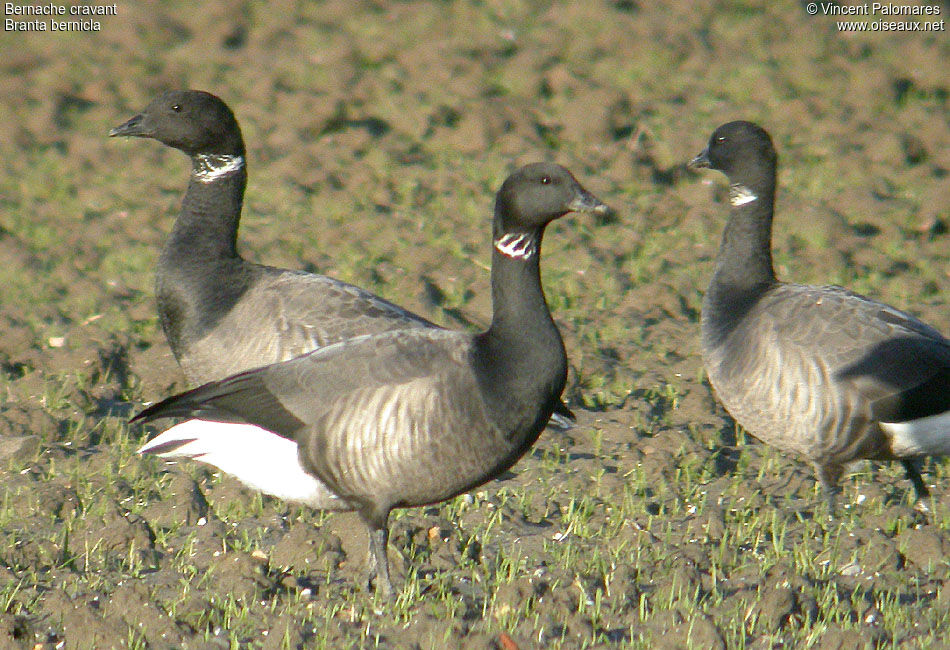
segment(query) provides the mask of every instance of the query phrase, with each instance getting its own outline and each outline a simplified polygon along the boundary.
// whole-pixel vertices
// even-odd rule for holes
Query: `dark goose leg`
[[[381,596],[386,600],[394,600],[394,590],[390,578],[387,550],[389,533],[388,528],[388,510],[382,513],[372,511],[372,505],[359,513],[369,531],[369,553],[368,582],[375,580],[375,591],[377,597]]]
[[[843,473],[843,469],[840,465],[815,463],[814,465],[817,478],[822,490],[822,492],[829,509],[829,514],[833,517],[835,512],[836,498],[841,490],[839,483],[841,477]]]
[[[929,496],[929,491],[924,482],[914,460],[908,459],[902,459],[901,462],[905,469],[907,479],[911,481],[915,490],[916,501],[920,501]]]

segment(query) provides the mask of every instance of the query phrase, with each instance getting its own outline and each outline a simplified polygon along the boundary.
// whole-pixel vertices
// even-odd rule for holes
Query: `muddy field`
[[[758,121],[772,132],[781,156],[774,257],[781,277],[814,283],[839,283],[908,310],[950,333],[950,75],[947,33],[838,31],[834,19],[793,2],[650,3],[626,0],[559,3],[446,0],[439,2],[193,3],[125,1],[93,31],[0,33],[0,648],[621,648],[950,647],[950,464],[928,462],[929,513],[915,507],[899,466],[858,464],[845,480],[840,517],[827,520],[809,468],[746,437],[714,401],[698,355],[699,309],[728,207],[723,177],[684,170],[717,125],[737,117]],[[151,281],[158,251],[178,211],[189,168],[185,156],[150,141],[111,141],[105,134],[165,88],[209,89],[231,104],[245,132],[250,177],[239,244],[245,257],[279,266],[314,270],[361,285],[448,327],[477,328],[490,320],[488,229],[494,191],[515,166],[538,159],[561,162],[620,214],[611,224],[573,216],[549,228],[541,267],[549,301],[572,363],[565,398],[580,416],[570,433],[547,432],[510,474],[446,505],[396,513],[390,553],[399,599],[381,608],[361,586],[367,542],[354,516],[320,514],[254,493],[196,463],[167,464],[133,454],[148,432],[125,423],[142,405],[187,387],[158,326]]]

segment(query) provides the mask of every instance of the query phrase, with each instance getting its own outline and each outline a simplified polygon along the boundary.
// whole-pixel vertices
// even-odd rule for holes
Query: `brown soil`
[[[950,147],[946,33],[842,33],[830,17],[807,15],[799,3],[708,3],[702,7],[625,1],[543,4],[497,2],[327,3],[128,2],[95,33],[0,33],[0,457],[4,494],[0,525],[9,547],[0,553],[0,647],[282,647],[457,647],[612,646],[725,647],[740,627],[748,647],[778,647],[786,626],[807,625],[824,606],[789,554],[720,577],[710,568],[717,553],[739,558],[749,549],[719,546],[736,524],[735,504],[782,518],[788,540],[805,535],[818,502],[809,468],[755,443],[737,444],[735,426],[710,395],[698,353],[698,311],[726,210],[720,178],[688,173],[683,166],[720,122],[742,117],[759,121],[774,134],[782,165],[775,242],[779,274],[809,283],[838,282],[913,311],[948,332]],[[439,507],[406,512],[392,524],[396,581],[415,575],[432,583],[404,619],[379,617],[358,605],[366,542],[351,516],[325,517],[248,493],[232,481],[195,466],[159,468],[131,454],[142,433],[122,424],[141,404],[186,387],[158,327],[150,282],[156,254],[176,214],[188,168],[183,156],[149,141],[110,141],[104,134],[167,87],[199,87],[223,96],[239,116],[248,145],[250,180],[240,239],[245,256],[279,266],[316,270],[362,285],[450,327],[476,327],[489,319],[487,227],[493,191],[512,167],[538,158],[560,161],[621,214],[613,225],[567,219],[545,237],[544,280],[573,364],[566,397],[580,418],[569,434],[548,432],[511,475],[486,486],[454,521]],[[948,467],[935,461],[926,468],[935,495],[927,516],[903,499],[909,487],[897,468],[866,468],[847,482],[843,501],[860,510],[835,552],[858,557],[856,568],[836,567],[827,587],[842,599],[874,583],[847,616],[814,626],[811,642],[822,648],[914,645],[933,631],[906,624],[883,628],[872,623],[887,594],[916,583],[918,598],[901,600],[907,620],[950,618]],[[592,496],[591,526],[606,519],[636,478],[635,513],[609,542],[631,550],[611,585],[559,562],[554,534],[562,531],[578,498]],[[726,595],[700,611],[676,607],[641,618],[640,596],[711,591]],[[473,571],[511,556],[513,545],[526,564],[497,588],[472,580]],[[542,622],[506,629],[507,616],[530,600]],[[247,608],[239,633],[216,625],[231,601]],[[609,592],[617,618],[600,620],[583,599]],[[707,476],[700,505],[683,486],[692,470]],[[129,504],[143,475],[157,479],[145,503]],[[488,540],[471,538],[496,508],[501,512]],[[578,553],[604,552],[596,538],[582,538]],[[437,590],[449,590],[458,608],[448,614]],[[317,613],[304,625],[282,607]]]

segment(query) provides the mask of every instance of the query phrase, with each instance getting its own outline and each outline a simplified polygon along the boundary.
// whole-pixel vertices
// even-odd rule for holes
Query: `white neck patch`
[[[193,158],[193,177],[199,182],[204,183],[208,183],[212,182],[237,171],[244,167],[245,162],[243,156],[227,155],[220,155],[198,154]]]
[[[752,202],[758,200],[758,196],[753,193],[748,187],[740,184],[731,184],[729,190],[729,196],[730,204],[735,207],[741,206]]]
[[[537,242],[532,234],[526,233],[508,233],[495,240],[494,245],[495,249],[509,258],[527,260],[534,256],[537,252]]]

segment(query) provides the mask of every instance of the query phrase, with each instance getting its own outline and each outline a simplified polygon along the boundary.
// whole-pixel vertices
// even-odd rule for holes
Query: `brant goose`
[[[197,385],[220,379],[248,369],[276,363],[355,336],[412,328],[436,328],[436,324],[358,287],[325,276],[255,264],[242,259],[235,248],[247,177],[244,143],[238,123],[229,107],[219,98],[205,91],[169,91],[154,99],[142,112],[110,131],[109,135],[147,137],[182,151],[192,158],[192,172],[180,213],[161,254],[156,277],[157,303],[162,327],[173,352],[189,381]],[[552,423],[561,428],[569,428],[574,416],[559,399]]]
[[[754,123],[736,121],[718,127],[704,150],[690,165],[722,171],[729,179],[731,210],[702,309],[702,350],[706,372],[720,400],[736,421],[759,439],[782,450],[798,453],[812,464],[831,507],[845,464],[856,459],[901,460],[919,499],[928,493],[913,459],[950,453],[950,342],[941,333],[907,313],[836,286],[808,286],[779,282],[774,274],[770,245],[776,177],[776,153],[769,134]]]
[[[154,438],[138,451],[168,457],[192,458],[215,466],[263,492],[323,509],[356,511],[370,532],[371,576],[376,575],[376,593],[393,596],[386,553],[389,513],[393,508],[419,506],[444,501],[483,484],[510,468],[535,442],[553,410],[565,384],[566,360],[563,342],[549,312],[538,273],[542,234],[547,223],[572,211],[604,213],[608,207],[582,188],[569,171],[557,165],[540,163],[522,167],[505,181],[497,195],[493,225],[492,291],[493,318],[489,329],[479,334],[435,328],[406,329],[353,338],[290,360],[218,380],[151,406],[132,419],[141,422],[167,417],[191,417]]]

